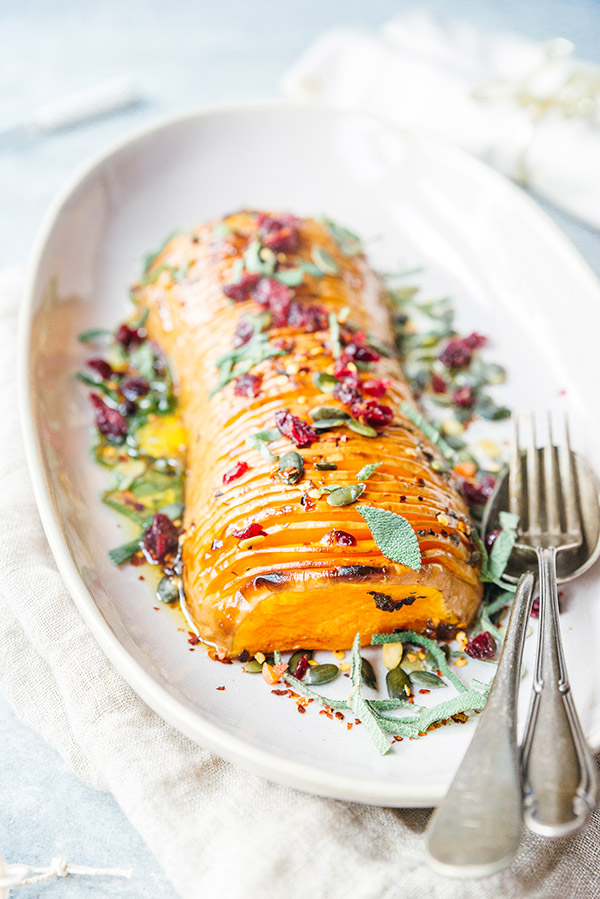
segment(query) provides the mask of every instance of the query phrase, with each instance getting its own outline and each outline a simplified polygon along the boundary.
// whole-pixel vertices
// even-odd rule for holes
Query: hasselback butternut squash
[[[227,656],[279,649],[349,647],[358,630],[367,643],[373,633],[403,628],[443,636],[469,624],[482,597],[479,569],[465,504],[439,452],[404,411],[414,403],[395,354],[386,350],[391,334],[383,284],[369,266],[355,237],[335,224],[281,214],[243,211],[172,237],[152,262],[143,281],[133,289],[137,302],[148,310],[147,331],[169,356],[179,380],[180,407],[188,439],[185,515],[182,560],[187,607],[202,639]],[[394,512],[408,521],[417,535],[422,561],[419,571],[384,556],[355,500],[362,490],[358,504]]]

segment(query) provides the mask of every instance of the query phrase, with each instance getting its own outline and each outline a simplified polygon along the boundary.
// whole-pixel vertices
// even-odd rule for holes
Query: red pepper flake
[[[302,705],[298,704],[297,707],[298,712],[302,714],[306,713],[306,708]]]
[[[266,536],[266,533],[258,522],[252,522],[244,528],[240,530],[235,530],[232,532],[232,536],[239,540],[259,536]]]
[[[430,693],[431,691],[428,689],[421,689],[420,688],[419,693],[425,695]]]
[[[100,433],[118,442],[122,442],[126,436],[128,428],[126,420],[117,410],[109,407],[98,394],[90,393],[90,399],[95,409],[95,423]]]
[[[360,719],[356,718],[355,717],[354,724],[356,725],[360,725],[361,723]]]
[[[296,446],[300,448],[309,446],[317,440],[317,435],[313,428],[306,422],[296,416],[292,415],[289,411],[281,411],[276,413],[275,418],[275,423],[282,436],[292,440]]]
[[[178,530],[169,517],[159,512],[154,514],[151,524],[144,534],[143,541],[144,547],[155,562],[162,564],[165,562],[167,556],[175,554],[178,549],[179,544],[178,537],[179,537]]]
[[[250,295],[261,279],[260,274],[253,274],[244,272],[239,281],[223,285],[223,291],[226,296],[237,302],[241,302],[249,299]]]
[[[250,468],[248,464],[244,461],[239,461],[224,473],[223,478],[223,484],[228,484],[242,477]]]
[[[274,689],[270,691],[272,694],[280,696],[285,696],[289,695],[289,691],[286,689]]]
[[[188,643],[193,646],[195,646],[199,644],[200,640],[198,636],[194,633],[190,631],[188,631]]]
[[[341,711],[337,711],[334,713],[336,718],[340,720],[344,720],[345,718],[345,717]]]
[[[346,726],[347,726],[347,730],[350,731],[354,725],[353,726],[353,722],[348,722]]]
[[[219,686],[215,689],[218,691],[223,691],[227,688],[224,685],[223,686]]]

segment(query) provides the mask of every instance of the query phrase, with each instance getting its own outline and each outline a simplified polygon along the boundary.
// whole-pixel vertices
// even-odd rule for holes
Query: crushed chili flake
[[[200,641],[199,637],[195,634],[189,630],[188,635],[188,643],[193,646],[199,645]]]
[[[239,540],[259,536],[266,536],[266,533],[258,522],[252,522],[241,530],[236,530],[232,531],[232,536]]]
[[[334,713],[336,718],[340,720],[344,720],[345,718],[345,717],[341,711],[337,711]]]
[[[298,712],[302,714],[303,714],[306,712],[306,708],[303,706],[299,704],[298,703],[297,708]]]
[[[350,731],[354,725],[353,726],[353,722],[347,722],[347,730]]]
[[[228,484],[235,480],[239,479],[241,477],[249,470],[250,466],[244,461],[239,461],[224,473],[223,478],[223,484]]]
[[[216,687],[216,690],[221,691],[223,691],[227,688],[224,686],[225,685]]]

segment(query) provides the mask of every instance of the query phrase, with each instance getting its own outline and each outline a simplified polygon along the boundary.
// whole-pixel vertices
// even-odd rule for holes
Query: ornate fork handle
[[[572,698],[564,657],[560,633],[555,548],[541,548],[537,550],[540,580],[540,622],[533,690],[523,742],[522,759],[525,822],[529,829],[544,836],[563,836],[581,828],[596,803],[597,791],[597,774],[594,761],[587,746]]]

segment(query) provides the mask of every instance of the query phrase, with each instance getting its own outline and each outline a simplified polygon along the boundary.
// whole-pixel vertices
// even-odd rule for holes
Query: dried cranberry
[[[260,524],[256,522],[252,522],[244,528],[240,530],[234,530],[231,535],[240,540],[264,535],[266,536],[265,532]]]
[[[263,214],[258,217],[259,233],[263,246],[267,247],[276,252],[291,253],[298,249],[300,237],[298,229],[299,219],[289,214],[283,214],[276,216],[268,216]]]
[[[394,415],[393,411],[390,407],[380,403],[375,400],[370,400],[353,407],[352,411],[355,417],[360,419],[367,424],[373,427],[381,427],[389,424],[393,421]]]
[[[292,302],[290,306],[288,321],[289,326],[304,330],[308,333],[312,333],[328,329],[328,314],[324,307],[316,305],[312,306],[308,306],[302,305],[296,302]]]
[[[355,546],[357,542],[355,537],[348,533],[341,530],[334,530],[330,532],[330,536],[333,541],[339,545],[346,546]]]
[[[345,348],[345,353],[355,361],[365,363],[373,363],[380,360],[380,355],[370,346],[354,342],[348,344]]]
[[[465,408],[472,408],[477,400],[473,389],[469,386],[460,386],[452,395],[452,400],[455,405]]]
[[[154,515],[151,523],[144,535],[143,541],[144,547],[153,560],[162,565],[166,561],[166,557],[176,553],[178,549],[178,530],[169,517],[163,513],[157,512]]]
[[[352,361],[349,357],[342,353],[339,359],[335,362],[333,372],[334,376],[341,380],[348,381],[358,385],[359,379],[357,372],[354,369],[348,368],[348,364]]]
[[[238,348],[246,344],[254,335],[254,326],[247,318],[242,317],[237,323],[233,339],[233,347]]]
[[[495,486],[495,480],[491,475],[487,475],[477,484],[465,479],[461,482],[461,490],[468,504],[473,505],[485,505]]]
[[[132,376],[134,377],[129,377],[123,381],[120,387],[121,392],[125,398],[132,401],[148,394],[150,387],[149,383],[145,378],[138,376]]]
[[[272,315],[272,325],[276,328],[285,327],[288,323],[292,300],[292,293],[288,287],[277,280],[272,278],[261,278],[254,293],[254,297],[258,303],[268,308]]]
[[[301,680],[305,675],[308,668],[308,658],[306,654],[303,654],[300,658],[293,674],[297,679]]]
[[[259,396],[261,384],[261,378],[251,373],[241,374],[235,381],[234,386],[234,395],[252,398]]]
[[[288,411],[281,411],[276,413],[275,418],[276,425],[281,434],[291,440],[299,448],[309,446],[317,440],[317,435],[313,428],[307,423],[298,417],[293,415]]]
[[[95,408],[95,422],[97,427],[101,434],[111,438],[117,442],[122,442],[127,434],[127,422],[120,412],[115,409],[109,407],[97,394],[91,393],[90,399]]]
[[[433,392],[437,394],[441,394],[446,393],[447,389],[447,385],[445,380],[439,374],[434,372],[432,375],[431,384]]]
[[[137,411],[137,407],[136,403],[128,399],[124,399],[119,405],[118,410],[123,416],[127,417],[133,415]]]
[[[116,339],[124,348],[128,349],[132,346],[139,344],[145,339],[145,335],[141,333],[139,329],[132,328],[126,324],[122,324],[117,330],[115,335]]]
[[[491,634],[487,631],[483,631],[468,642],[465,648],[465,652],[471,657],[475,659],[489,659],[493,658],[496,652],[496,643]]]
[[[249,465],[243,461],[238,462],[223,474],[223,484],[228,484],[244,475],[249,469]]]
[[[344,381],[339,381],[334,387],[332,395],[342,403],[348,405],[352,405],[360,402],[362,398],[360,390],[352,383]]]
[[[86,361],[86,365],[98,373],[103,380],[109,380],[113,375],[113,370],[109,363],[100,358],[94,358]]]
[[[382,398],[390,385],[387,381],[379,379],[370,379],[363,382],[361,386],[364,393],[376,398]]]
[[[486,534],[484,541],[485,548],[489,554],[497,538],[500,533],[500,529],[494,529]]]
[[[471,350],[475,350],[483,346],[488,342],[488,338],[475,332],[473,332],[463,339],[464,344],[470,348]]]
[[[239,281],[230,283],[223,285],[223,291],[227,297],[237,302],[244,301],[248,299],[260,280],[260,275],[248,273],[244,272]]]
[[[540,610],[540,601],[539,597],[535,597],[533,601],[531,611],[531,618],[539,618]],[[558,591],[558,601],[559,613],[563,613],[563,595],[562,591]]]
[[[461,339],[452,339],[446,346],[439,356],[440,361],[447,367],[453,369],[463,368],[469,365],[472,357],[472,349]]]

